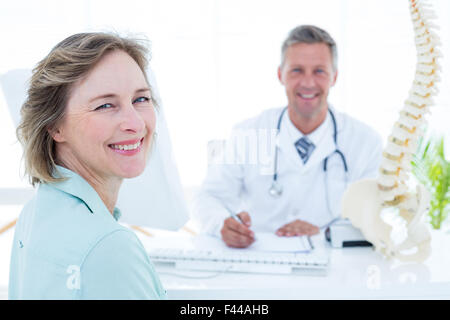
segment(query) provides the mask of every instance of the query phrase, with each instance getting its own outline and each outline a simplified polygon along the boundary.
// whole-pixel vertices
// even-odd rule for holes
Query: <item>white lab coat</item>
[[[193,219],[200,225],[202,231],[219,237],[224,220],[232,213],[249,212],[252,222],[252,230],[256,232],[274,232],[283,225],[298,219],[308,222],[321,227],[340,215],[341,198],[347,186],[346,181],[351,182],[370,177],[376,178],[382,154],[382,140],[378,133],[363,123],[345,114],[332,109],[336,118],[338,146],[345,156],[348,167],[347,177],[341,159],[335,154],[330,158],[326,175],[323,170],[324,159],[335,151],[336,147],[333,138],[333,125],[329,114],[324,122],[316,131],[320,131],[320,135],[315,137],[316,147],[306,164],[303,163],[294,145],[297,138],[292,137],[292,127],[299,136],[303,136],[291,123],[287,111],[284,115],[279,133],[276,139],[278,147],[278,183],[283,189],[282,196],[275,198],[268,194],[273,181],[275,144],[270,148],[260,141],[265,141],[276,132],[277,123],[283,108],[266,110],[258,116],[247,120],[235,126],[231,137],[226,144],[225,152],[228,156],[219,163],[209,165],[208,172],[199,192],[193,199],[192,208]],[[249,148],[255,147],[255,140],[248,139],[249,143],[242,147],[242,140],[235,139],[237,133],[251,136],[253,131],[258,138],[259,154],[267,154],[259,157],[256,162],[249,154]],[[267,149],[272,149],[269,156]]]

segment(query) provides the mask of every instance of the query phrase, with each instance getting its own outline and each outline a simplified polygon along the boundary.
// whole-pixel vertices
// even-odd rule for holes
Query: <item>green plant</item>
[[[412,164],[413,172],[419,182],[425,186],[431,194],[430,209],[428,213],[432,227],[435,229],[440,229],[442,224],[447,217],[450,211],[450,162],[445,159],[444,146],[444,137],[432,137],[427,140],[421,139],[416,153],[413,158]]]

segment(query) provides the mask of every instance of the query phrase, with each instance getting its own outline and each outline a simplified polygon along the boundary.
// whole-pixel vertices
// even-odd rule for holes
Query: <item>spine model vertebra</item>
[[[394,125],[382,155],[382,161],[380,166],[378,179],[366,179],[351,184],[345,192],[342,203],[342,216],[349,219],[355,227],[359,228],[366,239],[374,245],[377,251],[389,258],[393,257],[405,261],[423,261],[429,256],[431,249],[430,245],[431,237],[428,227],[422,220],[423,215],[427,212],[430,201],[430,194],[421,183],[417,183],[415,190],[411,190],[407,183],[411,173],[411,160],[417,148],[418,141],[423,135],[426,122],[426,116],[430,111],[430,106],[434,104],[433,97],[439,93],[436,84],[439,80],[440,67],[438,63],[441,53],[437,48],[440,44],[439,38],[435,32],[436,26],[430,21],[436,18],[429,3],[424,0],[408,0],[410,5],[410,11],[414,28],[417,57],[416,72],[412,86],[398,119]],[[385,219],[386,213],[395,215],[405,221],[406,235],[400,243],[392,239],[393,228]],[[416,249],[414,253],[406,253],[412,249]]]
[[[436,26],[430,21],[435,17],[428,3],[418,0],[410,0],[410,10],[415,33],[415,39],[417,54],[417,63],[415,77],[408,97],[400,114],[398,121],[394,124],[391,134],[388,139],[383,155],[378,184],[384,207],[398,206],[401,208],[406,199],[408,189],[406,184],[411,170],[411,159],[417,148],[418,139],[423,135],[423,129],[430,106],[434,104],[433,97],[439,92],[435,84],[440,81],[438,59],[441,55],[437,47],[441,44],[434,30]]]

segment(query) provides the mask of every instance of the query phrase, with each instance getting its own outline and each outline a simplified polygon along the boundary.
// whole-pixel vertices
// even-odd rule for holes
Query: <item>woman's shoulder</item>
[[[93,255],[102,256],[104,253],[105,257],[98,259],[102,261],[106,259],[121,261],[123,263],[130,263],[129,259],[123,259],[124,257],[138,259],[144,259],[149,261],[142,244],[134,232],[124,226],[120,225],[117,229],[113,229],[99,237],[86,254],[85,259]]]
[[[142,244],[134,232],[124,227],[125,228],[116,230],[106,235],[97,242],[88,253],[82,262],[80,269],[81,270],[82,286],[82,299],[164,299],[166,295],[158,276]]]
[[[127,229],[124,226],[120,225],[106,209],[93,211],[89,207],[84,201],[78,198],[59,190],[46,185],[40,185],[34,197],[24,208],[19,219],[19,228],[15,231],[19,233],[25,233],[25,229],[31,232],[27,242],[33,247],[34,256],[43,257],[45,252],[45,258],[54,260],[57,263],[65,263],[69,260],[71,264],[80,263],[83,258],[92,247],[101,239],[115,231]],[[20,226],[27,226],[23,231]]]

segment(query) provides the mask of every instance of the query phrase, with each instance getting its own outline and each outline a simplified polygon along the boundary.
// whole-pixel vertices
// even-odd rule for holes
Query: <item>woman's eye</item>
[[[150,101],[150,98],[143,96],[144,97],[140,97],[135,100],[134,101],[133,103],[147,102]]]
[[[106,103],[108,104],[104,104],[102,105],[97,107],[95,110],[108,109],[112,107],[112,104]]]

